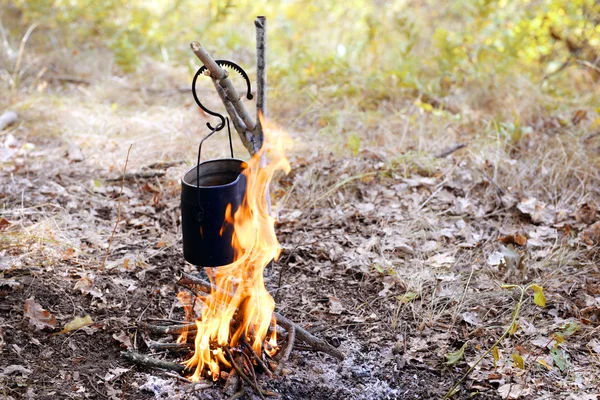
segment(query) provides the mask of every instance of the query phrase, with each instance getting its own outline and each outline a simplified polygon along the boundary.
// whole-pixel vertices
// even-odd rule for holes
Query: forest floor
[[[272,196],[278,219],[276,231],[283,248],[282,256],[266,273],[267,288],[275,295],[277,311],[337,346],[347,356],[343,363],[320,353],[294,350],[281,378],[260,377],[261,383],[285,399],[440,399],[509,326],[520,297],[519,288],[501,288],[502,284],[543,286],[545,306],[536,305],[530,288],[523,299],[516,331],[499,344],[496,361],[490,353],[473,370],[453,398],[590,400],[600,398],[600,221],[600,137],[592,131],[593,111],[574,108],[551,114],[534,109],[519,129],[526,133],[518,142],[508,142],[488,125],[478,110],[465,110],[461,120],[448,111],[417,106],[413,97],[379,106],[389,118],[372,121],[371,114],[350,111],[337,116],[347,125],[371,135],[349,151],[335,134],[315,134],[330,121],[309,105],[301,114],[274,101],[270,115],[291,133],[296,145],[289,156],[293,171],[273,183]],[[93,85],[52,81],[49,86],[37,82],[0,100],[0,110],[10,107],[20,114],[20,122],[0,132],[0,389],[1,398],[78,399],[226,398],[220,384],[192,384],[165,372],[134,366],[119,357],[122,350],[133,349],[150,355],[140,321],[184,318],[177,296],[180,273],[197,271],[183,260],[179,216],[179,179],[192,164],[205,120],[192,103],[190,94],[167,89],[151,93],[135,89],[135,83],[116,80]],[[132,148],[121,198],[121,216],[104,270],[100,269],[117,219],[122,170],[130,143]],[[56,334],[68,321],[89,315],[93,323],[73,331]],[[206,148],[208,158],[225,154],[227,143],[222,137]],[[183,362],[190,354],[160,352],[154,357]],[[446,355],[461,349],[465,352],[450,366]],[[449,154],[442,154],[460,144],[467,145]],[[170,88],[185,81],[175,78]],[[329,105],[344,110],[343,103]]]

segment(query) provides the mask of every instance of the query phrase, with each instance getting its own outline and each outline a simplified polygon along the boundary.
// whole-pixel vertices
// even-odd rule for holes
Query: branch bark
[[[257,135],[257,139],[260,139],[260,143],[255,142],[259,150],[262,146],[263,135],[260,117],[266,118],[267,108],[267,101],[266,94],[267,90],[266,69],[266,49],[267,45],[266,38],[266,16],[258,16],[255,21],[256,35],[257,68],[257,89],[256,93],[257,97],[256,103],[257,111],[257,130],[260,130],[260,134]]]
[[[228,73],[220,67],[205,49],[199,43],[194,41],[190,45],[193,52],[206,67],[210,74],[211,78],[215,81],[218,86],[217,90],[234,124],[243,143],[249,142],[253,145],[246,147],[252,155],[258,151],[262,145],[262,131],[256,128],[261,126],[254,121],[241,101],[240,96],[228,76]],[[240,131],[241,127],[240,120],[244,123],[246,129]],[[219,86],[223,93],[219,91]],[[229,102],[231,106],[227,104]]]

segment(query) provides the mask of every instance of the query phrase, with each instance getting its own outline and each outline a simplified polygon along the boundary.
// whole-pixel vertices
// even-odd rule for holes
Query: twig
[[[321,200],[329,196],[343,186],[350,182],[354,180],[361,179],[368,176],[373,176],[378,174],[378,171],[371,171],[365,173],[349,177],[339,182],[326,192],[312,201],[309,205],[309,208],[311,208],[315,205]]]
[[[104,271],[106,262],[108,258],[110,250],[111,245],[118,225],[120,221],[121,213],[122,195],[124,186],[125,176],[132,144],[129,147],[127,154],[125,165],[123,170],[123,174],[119,196],[118,201],[118,208],[117,219],[108,244],[104,259],[100,267],[100,271]]]
[[[461,143],[463,144],[458,144],[451,147],[447,149],[436,155],[434,156],[437,158],[444,158],[463,148],[468,146],[467,144]]]
[[[293,324],[289,328],[288,333],[288,337],[285,349],[283,351],[283,355],[280,360],[278,365],[274,372],[275,375],[280,375],[282,371],[284,365],[287,361],[289,357],[294,346],[295,338],[295,332],[296,330]]]
[[[506,194],[506,191],[496,183],[494,179],[489,176],[483,169],[479,168],[478,169],[489,181],[491,183],[497,188],[502,195]]]
[[[148,340],[146,343],[150,349],[155,350],[185,350],[189,349],[194,348],[194,343],[163,343],[151,340]]]
[[[242,378],[246,383],[255,389],[255,390],[263,400],[265,399],[263,394],[263,390],[258,386],[253,383],[250,379],[241,369],[237,364],[228,346],[224,347],[226,353],[229,357],[232,365],[236,371]]]
[[[185,366],[181,364],[156,359],[136,352],[126,351],[121,352],[121,356],[128,361],[135,364],[144,366],[152,368],[156,368],[168,370],[177,372],[182,374],[185,369]]]
[[[257,111],[257,119],[259,114],[266,118],[267,108],[267,101],[266,94],[267,90],[266,71],[266,48],[267,44],[266,39],[266,16],[259,16],[255,19],[256,37],[257,77],[256,105]]]
[[[146,179],[156,177],[162,177],[167,173],[164,171],[141,171],[139,172],[124,173],[120,177],[110,178],[106,179],[106,182],[114,182],[120,180],[125,181],[123,180],[136,179]]]
[[[185,164],[186,160],[176,160],[172,161],[161,161],[155,162],[147,166],[146,168],[151,169],[165,169],[182,164]]]
[[[275,312],[274,315],[278,323],[289,331],[288,327],[294,326],[295,332],[295,336],[296,340],[300,340],[311,346],[315,350],[326,353],[341,361],[345,358],[342,352],[325,341],[314,336],[307,331],[296,324],[295,324],[285,317]]]
[[[139,325],[146,330],[151,333],[158,334],[180,334],[185,331],[191,332],[192,331],[196,331],[197,328],[195,323],[182,324],[165,326],[152,325],[144,323]]]
[[[264,370],[266,374],[270,377],[273,375],[271,371],[267,366],[262,359],[254,350],[251,345],[247,342],[246,338],[242,335],[241,339],[244,344],[250,351],[254,358],[257,362],[260,367]]]

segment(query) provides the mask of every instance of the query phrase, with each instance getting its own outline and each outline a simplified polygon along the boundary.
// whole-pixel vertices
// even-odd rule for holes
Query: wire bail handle
[[[201,103],[196,92],[196,83],[199,76],[205,73],[208,69],[204,65],[195,73],[192,83],[192,91],[193,97],[197,105],[206,113],[219,118],[220,120],[219,124],[214,128],[210,123],[206,124],[210,132],[200,141],[198,149],[196,171],[196,180],[198,200],[199,211],[197,215],[197,220],[201,222],[204,213],[201,206],[200,196],[200,166],[202,146],[204,142],[216,132],[222,130],[227,125],[229,143],[231,158],[234,158],[233,148],[229,118],[208,109]],[[216,63],[221,66],[227,67],[239,73],[245,79],[247,86],[247,91],[246,96],[250,101],[253,97],[251,91],[251,84],[248,76],[244,70],[239,65],[227,60],[215,60]]]

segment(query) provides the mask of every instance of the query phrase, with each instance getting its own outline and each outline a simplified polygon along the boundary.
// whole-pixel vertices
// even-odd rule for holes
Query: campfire
[[[210,281],[209,293],[193,298],[183,291],[178,296],[184,306],[187,318],[194,318],[196,329],[194,333],[194,354],[185,364],[187,369],[196,369],[191,380],[198,380],[206,373],[215,380],[219,378],[223,368],[232,370],[236,362],[232,358],[232,352],[240,352],[247,360],[261,361],[259,355],[264,352],[271,357],[278,351],[276,320],[273,314],[275,303],[264,284],[263,273],[269,262],[279,256],[280,246],[275,234],[274,225],[275,219],[269,214],[266,199],[267,189],[274,174],[278,171],[289,172],[290,166],[284,152],[291,142],[284,131],[262,121],[265,140],[262,149],[252,157],[243,173],[246,177],[247,187],[242,204],[235,213],[228,205],[225,220],[234,226],[232,241],[235,261],[228,265],[205,269]],[[190,333],[184,330],[177,342],[185,343]],[[261,168],[260,160],[267,152],[270,162]],[[183,279],[183,283],[190,283],[194,288],[194,281]]]
[[[265,40],[265,18],[259,16],[255,22],[257,30],[257,108],[258,122],[252,120],[242,103],[225,67],[242,74],[247,84],[247,98],[252,99],[250,81],[243,69],[231,61],[214,59],[196,41],[191,44],[192,50],[204,64],[195,75],[192,86],[195,101],[204,112],[221,119],[215,127],[207,123],[210,133],[200,142],[197,165],[185,174],[182,180],[182,224],[185,259],[192,264],[204,267],[208,280],[186,273],[177,283],[187,289],[177,294],[185,313],[185,321],[163,325],[145,323],[141,325],[149,349],[191,352],[180,363],[156,359],[136,352],[124,352],[122,357],[141,365],[177,371],[192,381],[224,381],[226,390],[241,396],[244,390],[242,382],[252,387],[260,397],[273,394],[262,389],[258,384],[257,373],[263,373],[271,377],[280,374],[294,347],[326,353],[340,360],[345,357],[339,350],[276,312],[274,300],[265,286],[264,270],[282,252],[274,228],[275,219],[270,211],[269,184],[277,172],[288,173],[291,168],[285,154],[292,141],[284,131],[263,118],[266,109]],[[210,77],[243,143],[252,156],[248,163],[234,158],[230,137],[231,158],[199,163],[203,141],[229,124],[229,119],[203,106],[195,91],[196,80],[204,74]],[[147,334],[164,336],[159,342],[149,338]]]

